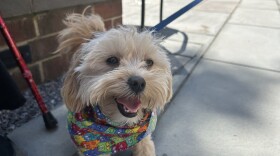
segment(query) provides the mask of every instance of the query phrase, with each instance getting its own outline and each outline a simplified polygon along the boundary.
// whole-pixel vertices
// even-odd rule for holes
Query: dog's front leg
[[[156,156],[154,143],[151,138],[151,135],[148,136],[143,139],[143,140],[136,144],[136,145],[133,150],[133,156]]]

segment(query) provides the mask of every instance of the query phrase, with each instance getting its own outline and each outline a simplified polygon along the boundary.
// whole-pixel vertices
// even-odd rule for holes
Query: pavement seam
[[[280,27],[276,27],[264,26],[255,25],[249,24],[243,24],[231,22],[227,23],[230,25],[246,26],[251,27],[261,28],[272,29],[274,29],[279,30],[280,28]]]
[[[277,5],[276,3],[277,7],[276,9],[266,8],[260,8],[248,7],[242,6],[239,8],[244,9],[250,9],[255,10],[268,11],[275,11],[279,9],[277,9],[278,7],[278,3]]]
[[[278,10],[280,14],[280,1],[276,0],[277,6],[278,4]]]
[[[226,64],[233,65],[243,67],[254,69],[266,71],[278,73],[279,75],[280,71],[280,70],[277,70],[266,68],[254,66],[241,64],[237,63],[224,61],[215,59],[207,58],[202,59],[206,61],[217,62]]]
[[[193,10],[193,12],[200,12],[211,13],[222,14],[229,15],[233,13],[231,12],[225,12],[219,11],[221,12],[217,11],[203,10]]]

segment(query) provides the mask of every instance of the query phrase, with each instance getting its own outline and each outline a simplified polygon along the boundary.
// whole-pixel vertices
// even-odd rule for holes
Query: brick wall
[[[67,70],[71,54],[64,56],[60,54],[53,54],[53,53],[57,47],[57,42],[56,37],[59,31],[64,28],[62,21],[66,14],[74,12],[81,13],[86,6],[90,5],[94,7],[95,12],[99,14],[104,20],[106,28],[108,29],[114,26],[122,23],[122,0],[84,0],[80,1],[74,0],[38,0],[34,1],[26,0],[1,0],[0,10],[8,28],[10,31],[30,69],[37,84],[55,79],[63,74]],[[3,37],[0,34],[0,58],[9,70],[10,73],[18,85],[22,90],[28,87],[20,72],[9,50],[4,41]]]

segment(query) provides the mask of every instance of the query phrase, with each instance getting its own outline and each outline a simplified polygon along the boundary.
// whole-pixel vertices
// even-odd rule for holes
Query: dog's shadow
[[[175,29],[169,28],[165,28],[158,32],[158,34],[164,37],[164,39],[168,39],[170,37],[175,34],[181,34],[183,36],[182,43],[181,47],[176,51],[172,51],[171,53],[171,51],[167,49],[163,46],[161,47],[169,54],[179,55],[181,54],[185,51],[186,51],[187,48],[188,38],[187,34],[181,31]]]

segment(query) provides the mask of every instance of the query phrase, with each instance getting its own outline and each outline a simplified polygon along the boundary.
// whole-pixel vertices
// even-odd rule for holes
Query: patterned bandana
[[[145,112],[145,115],[141,121],[137,124],[133,126],[123,126],[121,128],[118,124],[113,122],[103,114],[98,106],[93,107],[88,107],[79,113],[68,112],[68,130],[71,136],[71,138],[81,152],[86,156],[94,156],[102,154],[110,154],[115,153],[120,151],[124,151],[132,147],[139,142],[145,137],[153,132],[155,128],[157,120],[157,115],[153,112]]]

